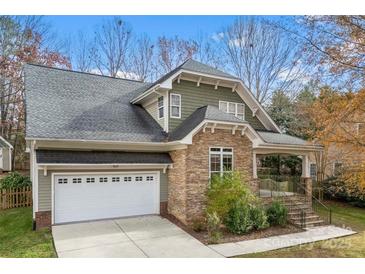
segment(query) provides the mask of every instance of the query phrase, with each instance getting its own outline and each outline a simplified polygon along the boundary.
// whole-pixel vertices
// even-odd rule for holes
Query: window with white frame
[[[181,118],[181,95],[179,94],[175,94],[171,93],[170,96],[170,117],[173,118]]]
[[[160,119],[164,118],[164,100],[163,96],[162,96],[158,98],[158,119]]]
[[[78,183],[82,183],[82,178],[73,178],[72,181],[74,184]]]
[[[86,183],[95,183],[95,178],[89,177],[90,178],[86,178]]]
[[[112,182],[120,182],[120,177],[112,177]]]
[[[214,175],[216,174],[223,175],[224,172],[231,172],[233,169],[233,150],[232,148],[228,148],[214,147],[215,148],[210,148],[209,154],[210,160],[209,158],[210,164],[210,178]]]
[[[108,178],[106,177],[100,177],[99,180],[100,183],[104,183],[108,182]]]
[[[310,166],[310,177],[314,180],[316,180],[317,176],[317,168],[315,163],[311,163]]]
[[[67,184],[68,183],[68,179],[66,178],[59,178],[58,180],[58,184]]]
[[[334,176],[338,176],[341,175],[341,174],[343,170],[343,166],[342,162],[335,162],[334,165],[333,169],[334,168],[333,172]]]
[[[245,119],[245,105],[240,103],[229,102],[225,101],[219,101],[219,109],[227,113],[232,114],[238,118],[238,119],[243,120]]]

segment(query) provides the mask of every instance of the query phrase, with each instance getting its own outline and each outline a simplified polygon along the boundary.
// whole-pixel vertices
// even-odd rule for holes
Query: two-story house
[[[26,132],[27,148],[30,153],[31,177],[33,184],[33,217],[37,227],[70,222],[150,214],[171,214],[186,224],[204,214],[205,194],[212,174],[221,174],[226,171],[237,170],[246,175],[254,192],[258,193],[257,166],[256,155],[278,153],[300,155],[303,160],[303,178],[310,181],[309,154],[318,148],[302,140],[282,133],[278,127],[239,78],[190,59],[155,82],[147,83],[27,64],[25,69],[26,101]]]

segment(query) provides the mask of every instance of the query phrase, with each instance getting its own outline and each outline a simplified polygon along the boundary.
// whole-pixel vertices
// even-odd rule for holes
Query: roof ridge
[[[62,71],[66,72],[83,74],[87,75],[103,77],[113,79],[129,81],[136,82],[143,84],[152,84],[148,82],[143,82],[139,80],[129,79],[127,78],[115,77],[104,75],[88,72],[84,72],[71,69],[68,69],[56,67],[52,67],[40,64],[29,62],[25,64],[28,66],[35,66],[47,69],[50,69]]]

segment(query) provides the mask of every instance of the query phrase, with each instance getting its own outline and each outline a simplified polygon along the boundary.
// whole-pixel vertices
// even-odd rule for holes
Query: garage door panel
[[[113,174],[91,175],[75,175],[55,176],[55,223],[59,223],[90,220],[118,217],[151,214],[159,214],[159,184],[157,174],[152,173],[150,174]],[[90,178],[94,178],[95,183],[90,183]]]

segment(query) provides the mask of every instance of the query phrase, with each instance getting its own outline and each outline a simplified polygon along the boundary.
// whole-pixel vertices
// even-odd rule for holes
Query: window
[[[120,182],[120,177],[112,177],[112,182]]]
[[[153,181],[153,176],[147,176],[146,179],[148,181]]]
[[[317,168],[315,163],[311,163],[310,166],[310,177],[313,179],[311,180],[316,180],[317,176]]]
[[[86,178],[86,183],[95,183],[95,178]]]
[[[139,182],[143,180],[143,177],[141,176],[136,176],[135,179],[136,182]]]
[[[160,119],[164,118],[164,102],[163,98],[164,100],[163,96],[162,96],[158,98],[158,119]]]
[[[59,178],[58,180],[58,184],[67,184],[68,183],[68,179],[66,178]]]
[[[233,149],[231,148],[210,148],[210,153],[209,151],[210,159],[210,177],[212,177],[212,175],[217,174],[221,175],[225,172],[229,172],[233,170]]]
[[[334,164],[334,173],[333,171],[334,176],[338,176],[342,173],[343,165],[341,162],[337,162],[335,163]]]
[[[82,181],[82,179],[80,178],[73,178],[72,181],[74,183],[81,183]]]
[[[132,178],[129,176],[125,177],[124,178],[124,182],[131,182]]]
[[[170,116],[173,118],[181,118],[181,95],[177,94],[170,94],[171,110],[170,108],[171,114]]]
[[[100,177],[99,180],[100,183],[107,182],[108,182],[108,178],[106,177]]]
[[[223,111],[224,112],[235,115],[235,116],[241,120],[244,120],[245,118],[245,105],[240,103],[229,102],[225,101],[219,101],[219,109]]]

